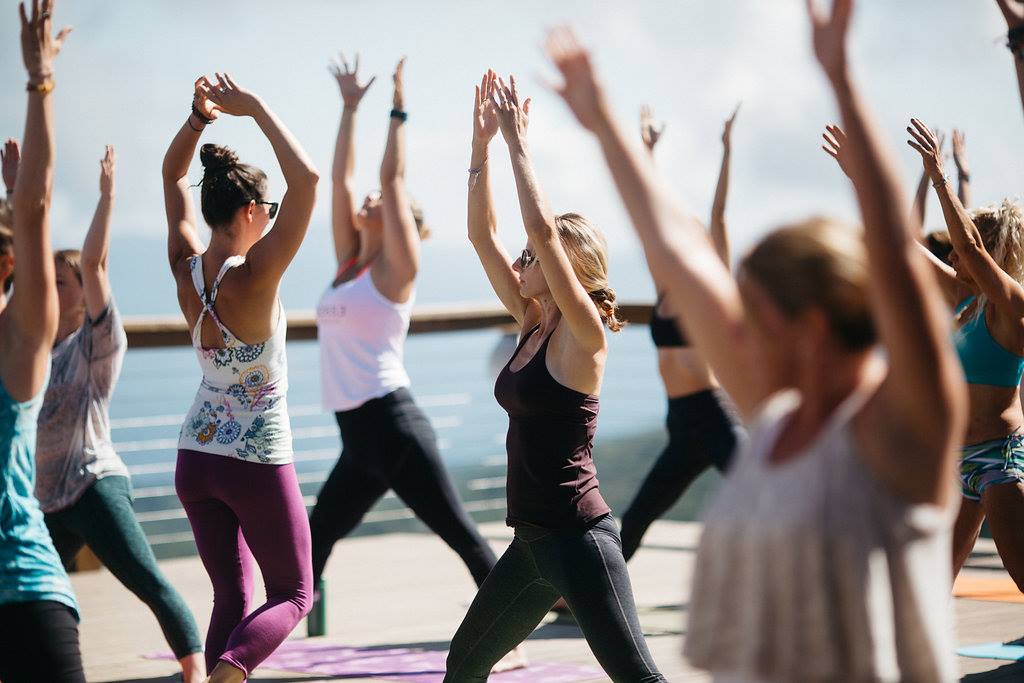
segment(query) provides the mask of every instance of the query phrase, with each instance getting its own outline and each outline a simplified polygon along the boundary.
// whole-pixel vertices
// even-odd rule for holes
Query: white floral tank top
[[[233,256],[225,261],[208,293],[205,288],[201,256],[197,255],[189,261],[193,283],[204,307],[192,331],[192,341],[204,374],[195,399],[183,425],[179,439],[179,448],[274,465],[290,463],[293,458],[292,439],[286,399],[288,385],[285,343],[287,324],[283,306],[278,302],[278,320],[270,337],[262,343],[248,344],[241,341],[222,324],[214,308],[221,280],[229,269],[244,263],[244,256]],[[202,346],[201,333],[203,319],[208,313],[221,332],[225,347],[207,348]]]

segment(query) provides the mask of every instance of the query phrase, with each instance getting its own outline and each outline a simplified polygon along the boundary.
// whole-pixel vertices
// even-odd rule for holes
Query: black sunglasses
[[[267,205],[270,207],[268,211],[268,215],[269,219],[274,219],[277,213],[279,208],[279,202],[260,201],[256,201],[255,204]]]
[[[526,249],[524,249],[519,258],[520,267],[524,269],[527,268],[539,259],[537,256]]]

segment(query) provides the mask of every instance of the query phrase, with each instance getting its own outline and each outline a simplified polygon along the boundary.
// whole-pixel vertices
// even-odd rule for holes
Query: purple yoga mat
[[[416,683],[440,683],[444,676],[446,652],[408,648],[390,648],[386,649],[351,647],[321,641],[289,640],[282,644],[277,651],[261,664],[261,668],[334,676],[357,676]],[[526,668],[493,675],[489,680],[499,683],[574,683],[603,676],[603,672],[596,667],[556,663],[532,663]],[[171,653],[161,652],[145,656],[151,659],[175,659]]]

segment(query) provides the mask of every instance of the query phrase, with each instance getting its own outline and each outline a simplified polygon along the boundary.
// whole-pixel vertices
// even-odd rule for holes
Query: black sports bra
[[[661,317],[658,312],[663,299],[660,295],[653,309],[649,325],[652,339],[657,348],[664,348],[685,347],[690,346],[682,330],[674,317]]]

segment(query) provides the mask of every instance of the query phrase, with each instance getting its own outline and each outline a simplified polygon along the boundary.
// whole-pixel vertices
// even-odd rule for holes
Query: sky
[[[728,225],[740,253],[773,227],[815,213],[858,219],[848,183],[819,147],[821,128],[837,116],[831,95],[811,55],[803,0],[476,2],[349,1],[339,2],[57,0],[56,24],[76,27],[56,65],[57,156],[53,224],[55,247],[79,246],[98,195],[98,163],[107,142],[118,150],[118,193],[113,225],[112,278],[130,313],[173,311],[173,288],[161,245],[165,227],[159,169],[164,150],[189,110],[193,80],[199,75],[228,70],[238,83],[260,94],[296,135],[322,173],[318,202],[310,231],[282,289],[288,308],[311,308],[332,270],[329,224],[330,169],[341,99],[325,65],[338,50],[361,51],[363,70],[378,77],[361,105],[357,131],[356,185],[360,192],[374,189],[390,108],[390,74],[397,59],[405,54],[409,189],[422,205],[434,235],[424,249],[420,301],[486,300],[492,297],[466,238],[466,185],[474,85],[487,67],[516,75],[524,95],[533,97],[529,142],[539,181],[555,211],[583,212],[603,228],[611,245],[612,283],[624,298],[645,298],[651,292],[637,244],[597,146],[543,82],[555,76],[541,49],[546,27],[569,22],[592,51],[614,111],[634,131],[640,105],[648,102],[669,126],[657,150],[657,164],[686,206],[704,218],[708,213],[720,159],[722,122],[739,99],[744,103],[734,130]],[[994,2],[982,0],[860,0],[855,17],[851,53],[858,81],[897,153],[909,196],[920,172],[920,158],[906,145],[904,128],[912,115],[938,127],[965,129],[976,205],[1020,194],[1024,169],[1022,112],[1001,16]],[[0,1],[0,44],[5,52],[0,69],[0,135],[21,137],[25,103],[15,2]],[[269,145],[251,120],[221,117],[202,138],[228,146],[269,173],[271,196],[280,197],[284,184]],[[507,154],[499,135],[490,149],[500,233],[512,254],[525,242]],[[942,221],[932,197],[927,224],[937,228]],[[196,159],[189,178],[202,177]]]

